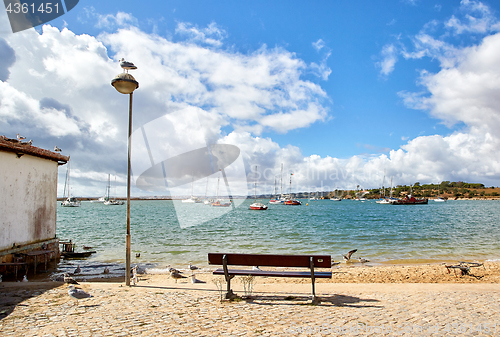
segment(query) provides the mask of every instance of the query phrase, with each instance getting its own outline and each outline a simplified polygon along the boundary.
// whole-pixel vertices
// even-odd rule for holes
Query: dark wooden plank
[[[279,277],[304,278],[310,278],[311,276],[310,271],[269,271],[249,270],[229,269],[228,272],[229,275],[242,276],[246,276],[251,275],[256,276]],[[315,271],[314,274],[315,278],[332,278],[332,272],[319,272]],[[215,275],[224,275],[224,269],[217,269],[212,273]]]
[[[255,266],[287,267],[310,267],[310,257],[313,257],[314,265],[315,268],[331,268],[331,256],[327,255],[285,255],[263,254],[233,254],[229,253],[227,254],[219,253],[208,253],[208,260],[209,264],[222,265],[222,259],[225,254],[228,260],[228,265]]]

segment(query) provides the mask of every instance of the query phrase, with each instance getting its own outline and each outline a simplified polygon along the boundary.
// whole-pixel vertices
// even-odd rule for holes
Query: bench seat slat
[[[313,257],[314,267],[317,268],[331,268],[331,256],[327,255],[286,255],[264,254],[254,254],[208,253],[208,260],[209,264],[220,265],[224,264],[222,261],[224,254],[227,258],[227,265],[255,266],[284,267],[309,267],[310,263],[310,257]]]
[[[311,278],[311,271],[271,271],[247,270],[233,269],[229,269],[228,272],[229,275],[242,276],[246,276],[251,275],[256,276],[279,277],[306,278]],[[332,278],[332,272],[321,272],[315,271],[314,274],[315,278]],[[217,269],[212,273],[215,275],[224,275],[224,269]]]

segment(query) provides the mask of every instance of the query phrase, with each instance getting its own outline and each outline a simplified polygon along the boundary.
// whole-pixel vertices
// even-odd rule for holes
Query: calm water
[[[187,215],[193,219],[202,219],[204,214],[222,211],[202,204],[183,204],[179,201],[131,201],[132,264],[138,263],[142,266],[158,265],[164,267],[168,264],[184,268],[188,262],[207,268],[207,252],[269,253],[290,254],[310,253],[329,254],[337,261],[342,259],[341,255],[352,249],[358,249],[356,257],[360,256],[376,263],[393,262],[403,262],[408,263],[433,261],[500,260],[500,201],[448,201],[444,203],[429,201],[429,205],[402,206],[380,205],[372,201],[365,202],[345,200],[338,202],[327,200],[312,201],[302,200],[303,206],[269,205],[268,211],[252,211],[247,208],[254,200],[245,200],[243,204],[225,215],[191,227],[181,228],[176,213]],[[82,251],[83,245],[92,247],[98,252],[84,261],[63,261],[59,267],[69,271],[77,265],[95,268],[96,274],[107,265],[112,268],[112,273],[123,273],[125,257],[126,206],[108,206],[83,201],[81,208],[65,208],[58,205],[57,224],[58,237],[62,240],[72,239],[77,245],[77,251]],[[134,256],[140,252],[140,259]]]

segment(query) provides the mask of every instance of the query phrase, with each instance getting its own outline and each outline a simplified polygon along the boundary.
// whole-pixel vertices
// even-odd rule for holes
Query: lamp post
[[[111,85],[119,92],[123,94],[129,94],[129,113],[128,136],[128,158],[127,181],[127,206],[126,215],[127,219],[126,238],[126,255],[125,278],[126,285],[130,287],[130,275],[131,253],[130,217],[130,198],[131,164],[131,141],[132,119],[132,111],[133,91],[139,87],[139,84],[132,75],[128,74],[128,69],[137,69],[133,64],[122,60],[121,65],[127,72],[124,72],[118,75],[111,81]],[[125,67],[124,63],[133,65],[131,67]]]

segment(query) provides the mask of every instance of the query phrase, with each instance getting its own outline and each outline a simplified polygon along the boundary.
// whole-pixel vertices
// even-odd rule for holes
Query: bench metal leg
[[[229,275],[227,265],[227,257],[225,254],[223,257],[223,266],[225,279],[227,284],[227,288],[226,299],[231,299],[235,297],[237,297],[236,296],[231,289],[230,282],[232,278],[234,278],[235,275]]]
[[[312,290],[312,295],[313,293],[312,302],[313,304],[317,304],[319,300],[316,296],[315,293],[315,281],[314,268],[314,264],[313,257],[310,257],[310,268],[311,272]]]

